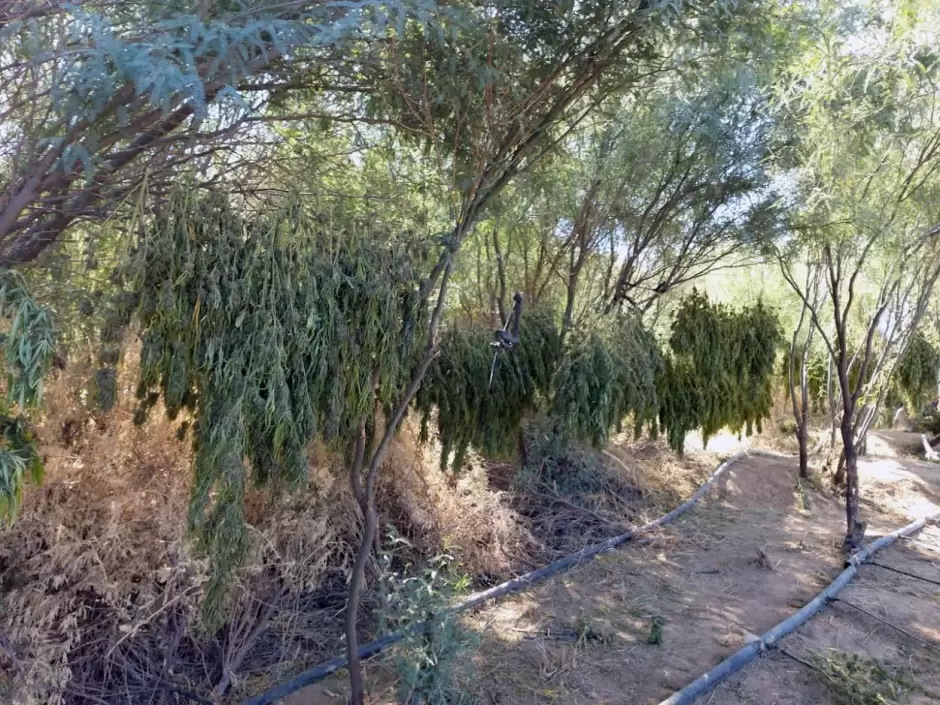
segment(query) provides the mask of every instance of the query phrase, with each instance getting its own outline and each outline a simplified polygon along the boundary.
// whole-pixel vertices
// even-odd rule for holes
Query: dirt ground
[[[531,705],[547,703],[655,704],[698,677],[741,646],[749,634],[761,634],[810,600],[841,571],[844,510],[839,499],[811,489],[797,492],[795,461],[754,457],[738,462],[698,507],[647,545],[632,545],[467,617],[467,624],[481,635],[468,701],[496,705]],[[940,587],[875,566],[864,566],[858,579],[831,605],[782,644],[797,659],[830,648],[900,667],[911,687],[905,701],[917,705],[935,701],[940,688],[940,648],[932,650],[848,605],[852,604],[940,646]],[[940,510],[940,466],[906,459],[897,438],[883,441],[896,457],[873,457],[860,462],[863,504],[869,537],[880,535],[914,519]],[[776,651],[761,657],[700,701],[711,705],[757,703],[769,705],[826,705],[839,702],[814,670]],[[877,563],[940,581],[940,528],[933,526],[877,555]],[[338,678],[302,691],[284,701],[289,705],[319,705],[343,702],[344,683]],[[373,662],[367,669],[374,704],[395,702],[394,682],[387,664]],[[662,623],[661,644],[649,644],[653,621]]]

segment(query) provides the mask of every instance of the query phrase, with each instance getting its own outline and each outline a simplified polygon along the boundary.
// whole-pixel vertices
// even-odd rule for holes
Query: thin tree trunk
[[[837,326],[837,333],[839,337],[839,347],[838,374],[843,403],[843,414],[840,426],[843,446],[845,481],[845,503],[847,528],[843,548],[848,553],[858,548],[864,538],[865,527],[860,518],[858,469],[857,464],[857,453],[854,424],[856,397],[851,393],[848,375],[848,356],[846,352],[846,337],[844,328]]]
[[[432,272],[425,291],[433,291],[439,276],[440,281],[436,303],[428,327],[428,342],[422,357],[409,382],[386,421],[385,429],[379,442],[371,453],[365,483],[361,480],[362,463],[349,472],[354,488],[357,498],[364,497],[366,510],[363,532],[350,579],[345,625],[346,645],[350,687],[350,705],[364,705],[364,693],[361,663],[358,654],[359,643],[357,629],[357,620],[362,588],[364,584],[365,568],[372,550],[377,523],[375,507],[375,484],[380,464],[410,404],[422,383],[437,348],[437,333],[443,314],[453,263],[452,251],[444,254]],[[472,225],[472,221],[468,220],[460,223],[455,231],[455,242],[460,243]],[[362,425],[360,434],[364,440],[365,429]]]
[[[833,487],[842,487],[845,483],[845,456],[844,452],[840,452],[838,459],[835,462],[835,466],[833,473],[832,483]]]
[[[831,469],[833,465],[833,457],[835,452],[839,429],[837,422],[837,414],[834,395],[834,388],[833,362],[832,355],[830,354],[827,367],[827,397],[830,416],[830,439],[829,448],[826,465]],[[838,467],[836,473],[838,476]]]
[[[808,388],[807,358],[809,351],[809,343],[804,348],[804,353],[801,365],[801,383],[800,387],[801,395],[801,409],[800,418],[798,424],[800,435],[798,439],[800,458],[800,477],[804,479],[808,479],[810,475],[809,463],[808,438],[808,415],[810,402]]]
[[[571,268],[566,286],[566,306],[563,314],[562,325],[560,333],[562,340],[564,340],[572,326],[573,314],[577,290],[579,275],[579,269],[573,264]]]
[[[804,392],[802,382],[805,377],[805,360],[808,344],[804,345],[802,357],[800,362],[801,396],[800,402],[798,402],[794,375],[797,351],[797,341],[804,322],[807,307],[805,304],[801,309],[801,315],[791,339],[788,361],[788,386],[790,395],[792,410],[796,424],[796,436],[799,452],[799,477],[808,479],[808,459],[806,417],[806,396]]]
[[[365,424],[360,424],[356,435],[354,454],[351,466],[349,479],[351,488],[364,517],[362,536],[350,580],[347,601],[345,626],[347,655],[352,702],[362,702],[364,693],[362,675],[358,657],[358,642],[357,627],[359,604],[365,576],[365,566],[369,556],[375,530],[376,520],[373,503],[368,496],[362,480],[362,470],[365,446]]]
[[[350,581],[346,611],[346,640],[351,698],[352,705],[362,705],[364,698],[364,691],[362,671],[358,653],[359,648],[357,626],[361,594],[364,583],[365,567],[372,550],[377,521],[374,505],[374,497],[369,497],[363,530]]]
[[[843,547],[848,552],[858,548],[864,538],[865,525],[861,522],[859,502],[859,487],[856,446],[851,427],[851,420],[842,422],[841,428],[844,447],[845,469],[845,489],[847,532]]]
[[[804,419],[803,424],[798,424],[797,433],[799,461],[799,477],[803,479],[809,479],[810,475],[809,467],[808,434]]]

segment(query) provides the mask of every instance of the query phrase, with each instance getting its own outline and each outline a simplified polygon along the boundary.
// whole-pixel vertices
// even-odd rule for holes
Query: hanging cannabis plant
[[[819,413],[824,409],[827,398],[827,388],[829,371],[828,367],[829,359],[828,352],[823,352],[826,348],[815,346],[808,351],[806,363],[807,381],[809,400],[813,413]],[[790,382],[790,358],[789,353],[780,357],[777,367],[777,381],[780,387],[789,394],[787,386]],[[803,357],[802,345],[798,345],[794,352],[793,369],[795,376],[793,383],[798,386]],[[839,383],[834,379],[834,385]]]
[[[658,402],[656,381],[663,368],[663,359],[655,337],[633,318],[622,317],[593,328],[589,331],[578,334],[567,348],[555,377],[552,413],[564,438],[588,441],[599,448],[605,445],[611,431],[618,428],[626,418],[631,417],[637,435],[644,425],[650,424],[654,433]]]
[[[41,306],[30,296],[20,275],[10,270],[0,270],[0,316],[11,323],[5,337],[4,360],[6,372],[7,398],[0,401],[0,517],[13,518],[21,502],[24,480],[28,477],[37,484],[41,479],[43,467],[26,414],[42,405],[43,382],[50,369],[55,351],[56,337],[51,312]]]
[[[664,372],[659,379],[660,422],[673,449],[682,453],[686,432],[699,428],[705,442],[723,427],[737,433],[760,431],[762,419],[768,417],[772,406],[772,379],[777,350],[783,339],[777,317],[762,302],[738,311],[710,302],[706,296],[694,290],[681,303],[674,316],[669,343],[671,354],[667,357]]]
[[[895,383],[898,394],[910,413],[917,414],[932,400],[936,398],[938,387],[938,374],[940,374],[940,351],[920,332],[916,332],[899,363]]]
[[[430,367],[416,398],[416,405],[422,417],[422,437],[427,440],[431,415],[435,408],[442,447],[442,469],[449,465],[457,472],[463,467],[467,450],[472,446],[487,456],[498,456],[510,452],[518,440],[519,427],[525,415],[537,409],[548,397],[560,350],[560,338],[551,316],[543,312],[531,311],[521,317],[519,345],[496,354],[490,344],[493,338],[492,331],[453,325],[442,335],[438,355]]]
[[[179,191],[169,201],[136,252],[134,276],[143,336],[138,391],[140,421],[161,395],[171,419],[185,409],[193,416],[194,480],[188,521],[213,564],[212,578],[206,605],[209,622],[219,616],[227,578],[245,553],[247,541],[243,503],[249,485],[293,486],[307,478],[306,446],[315,437],[344,449],[359,425],[372,421],[375,406],[389,407],[409,377],[424,326],[419,284],[423,267],[422,247],[405,235],[385,231],[380,224],[334,212],[311,214],[297,202],[260,207],[253,219],[235,212],[222,196],[203,198]]]

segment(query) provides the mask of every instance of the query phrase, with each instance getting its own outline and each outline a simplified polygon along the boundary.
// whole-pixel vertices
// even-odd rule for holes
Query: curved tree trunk
[[[361,665],[358,655],[359,644],[357,629],[358,614],[364,581],[366,564],[372,551],[377,522],[373,496],[366,498],[369,500],[361,539],[351,577],[347,602],[345,623],[347,659],[350,685],[350,705],[364,705],[364,689]]]

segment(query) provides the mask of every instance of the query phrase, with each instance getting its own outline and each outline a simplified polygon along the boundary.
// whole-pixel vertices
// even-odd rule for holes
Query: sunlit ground
[[[688,452],[697,452],[706,451],[718,454],[733,453],[751,447],[750,439],[745,436],[740,438],[726,430],[722,430],[719,434],[709,438],[707,446],[703,443],[701,434],[697,431],[689,432],[686,436],[684,449]]]
[[[862,495],[870,497],[887,508],[908,515],[911,519],[915,519],[933,515],[940,511],[940,499],[932,489],[940,483],[940,466],[924,462],[906,461],[908,467],[904,467],[899,461],[888,458],[859,459],[859,469]]]

